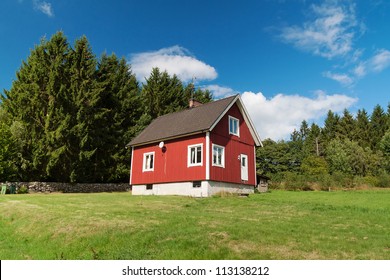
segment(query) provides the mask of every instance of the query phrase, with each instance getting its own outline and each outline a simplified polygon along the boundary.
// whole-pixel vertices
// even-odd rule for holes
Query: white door
[[[241,180],[246,181],[248,181],[248,156],[244,154],[241,154],[240,159],[241,157]]]

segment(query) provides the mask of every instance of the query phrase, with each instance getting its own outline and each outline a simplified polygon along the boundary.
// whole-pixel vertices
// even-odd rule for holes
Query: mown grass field
[[[252,195],[247,198],[235,197],[192,198],[186,197],[132,196],[128,193],[0,195],[0,259],[282,259],[390,259],[390,190],[371,190],[367,191],[306,192],[273,191],[265,194]]]

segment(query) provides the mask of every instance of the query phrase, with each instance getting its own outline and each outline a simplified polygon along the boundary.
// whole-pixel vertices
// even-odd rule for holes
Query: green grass
[[[273,191],[265,194],[252,195],[247,198],[231,197],[194,198],[170,196],[132,196],[128,193],[4,195],[0,197],[0,259],[386,259],[390,259],[390,190],[373,190],[369,191],[306,192]]]

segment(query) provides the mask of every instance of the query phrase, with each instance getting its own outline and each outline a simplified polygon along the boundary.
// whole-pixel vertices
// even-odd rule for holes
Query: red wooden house
[[[236,192],[247,194],[253,192],[256,184],[256,158],[255,147],[262,145],[261,141],[239,95],[230,97],[204,104],[198,104],[180,112],[168,114],[157,118],[127,145],[132,147],[130,179],[133,195],[174,195],[209,196],[221,191]]]

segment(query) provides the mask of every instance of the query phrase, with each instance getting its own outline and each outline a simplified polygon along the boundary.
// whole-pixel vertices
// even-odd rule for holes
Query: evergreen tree
[[[370,147],[370,124],[369,117],[365,109],[361,109],[363,110],[358,110],[356,120],[356,130],[354,140],[358,142],[361,147]]]
[[[19,151],[20,156],[17,165],[21,167],[22,176],[29,180],[47,180],[46,168],[50,159],[51,153],[55,150],[56,138],[61,137],[58,128],[57,121],[64,118],[63,113],[59,107],[66,94],[68,86],[67,81],[68,58],[69,46],[65,37],[60,31],[52,37],[49,41],[42,39],[41,44],[32,50],[26,62],[23,62],[21,67],[17,73],[17,78],[14,82],[10,91],[5,91],[5,97],[3,101],[4,108],[10,115],[14,122],[28,132],[24,137],[23,145]]]
[[[74,125],[71,130],[71,137],[75,142],[72,151],[73,155],[77,155],[77,160],[71,165],[70,182],[86,182],[101,181],[102,168],[105,159],[98,150],[104,150],[105,146],[105,141],[104,137],[107,135],[108,131],[107,123],[109,110],[102,106],[103,98],[103,86],[97,82],[96,75],[97,61],[85,36],[75,42],[75,46],[70,58],[71,63],[70,74],[71,79],[70,86],[74,108],[72,114]]]
[[[310,132],[310,129],[308,124],[306,120],[303,120],[300,127],[300,139],[303,141],[305,141]]]
[[[134,75],[124,59],[119,59],[113,54],[108,57],[105,53],[100,60],[97,72],[97,80],[103,87],[103,94],[101,106],[109,111],[107,117],[102,124],[106,127],[106,131],[103,130],[106,149],[97,151],[102,154],[101,158],[105,157],[101,172],[103,177],[101,181],[123,181],[127,180],[128,174],[130,154],[124,147],[138,132],[137,123],[141,116],[141,109],[138,83]]]
[[[375,106],[371,116],[370,123],[370,131],[371,141],[370,145],[372,150],[376,151],[379,147],[379,143],[387,130],[388,129],[387,124],[387,118],[385,113],[383,109],[380,105],[376,105],[378,106]]]
[[[343,114],[343,116],[341,117],[339,122],[338,122],[336,130],[337,130],[337,137],[343,139],[348,139],[352,141],[354,139],[355,135],[354,136],[355,128],[355,122],[352,115],[351,114],[347,109],[344,109]]]
[[[0,107],[0,181],[4,182],[8,180],[13,180],[18,179],[16,175],[17,169],[14,162],[17,157],[17,147],[14,142],[10,128],[10,122],[6,112]]]
[[[327,114],[327,116],[324,122],[324,126],[321,132],[323,140],[324,140],[325,144],[325,146],[332,140],[336,138],[338,125],[339,121],[339,116],[331,111],[330,109]]]
[[[141,97],[145,113],[150,116],[151,121],[159,116],[188,108],[188,103],[191,97],[202,103],[206,103],[212,100],[212,96],[208,90],[204,91],[200,89],[195,90],[194,86],[191,82],[185,88],[176,75],[171,76],[165,71],[161,72],[159,68],[153,68],[149,77],[146,81],[142,88]],[[148,119],[146,116],[144,119]]]
[[[385,134],[381,140],[380,144],[380,148],[383,154],[383,166],[385,170],[389,173],[390,173],[390,130],[388,130]]]

